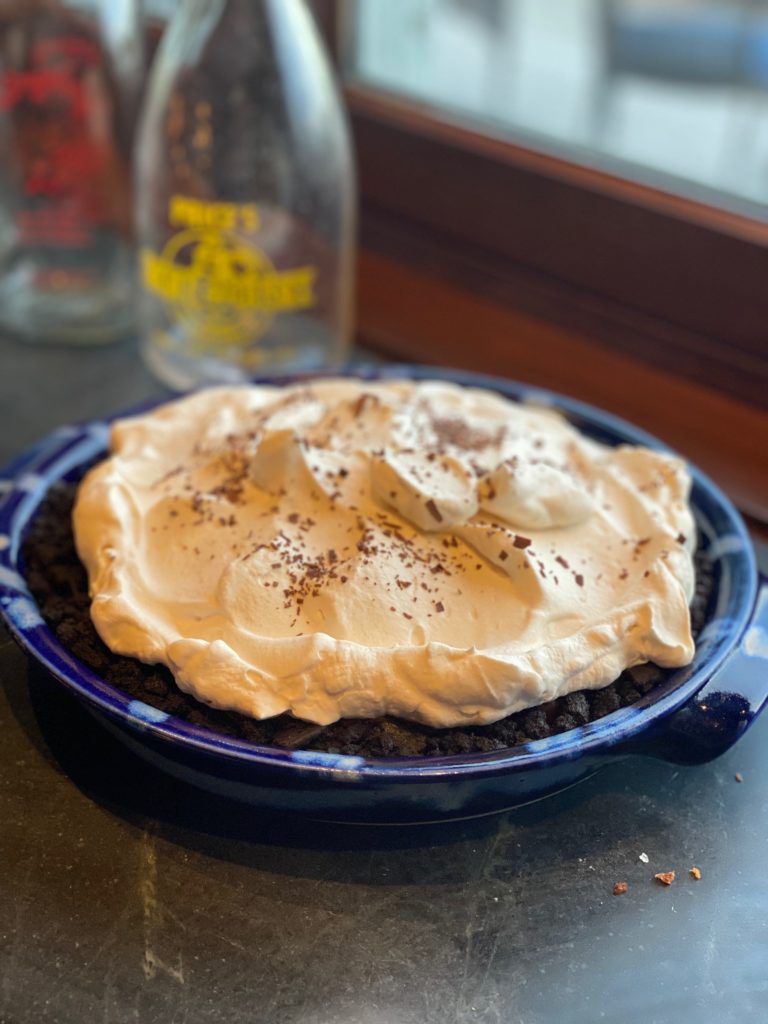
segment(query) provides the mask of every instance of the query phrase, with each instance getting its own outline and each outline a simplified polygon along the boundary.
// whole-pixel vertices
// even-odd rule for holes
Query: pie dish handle
[[[696,764],[712,760],[726,751],[744,734],[768,701],[768,577],[761,577],[752,614],[740,641],[704,686],[681,707],[664,717],[653,727],[626,748],[630,752],[652,756],[678,764]]]

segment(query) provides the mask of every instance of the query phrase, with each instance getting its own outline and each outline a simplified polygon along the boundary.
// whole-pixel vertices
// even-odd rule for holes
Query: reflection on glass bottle
[[[0,0],[0,325],[33,341],[104,342],[129,333],[132,323],[133,275],[129,162],[131,117],[142,79],[142,44],[137,0],[103,0],[89,12],[62,0]]]
[[[157,54],[137,143],[137,228],[141,252],[143,348],[148,365],[169,385],[183,389],[205,381],[235,381],[262,374],[332,365],[345,358],[350,333],[355,190],[349,138],[335,83],[313,22],[303,0],[183,0]]]

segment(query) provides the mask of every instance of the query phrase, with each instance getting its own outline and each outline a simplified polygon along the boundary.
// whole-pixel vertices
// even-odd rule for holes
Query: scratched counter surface
[[[640,759],[611,767],[585,784],[528,808],[472,823],[422,829],[363,829],[290,823],[204,795],[146,766],[114,742],[90,715],[35,668],[0,629],[0,1023],[5,1024],[89,1024],[99,1022],[250,1024],[536,1024],[762,1022],[768,1018],[768,715],[723,759],[692,769]],[[140,366],[131,346],[85,351],[25,348],[1,341],[0,452],[2,462],[62,422],[102,415],[161,392]],[[652,880],[655,873],[673,869],[678,879],[667,889]],[[629,883],[625,895],[611,894],[618,881]],[[687,874],[692,865],[702,870],[699,882]]]

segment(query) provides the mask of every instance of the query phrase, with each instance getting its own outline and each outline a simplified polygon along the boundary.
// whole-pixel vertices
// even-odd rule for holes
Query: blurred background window
[[[348,76],[370,86],[418,101],[493,135],[765,220],[763,204],[768,198],[768,0],[385,0],[359,0],[347,6],[345,62]]]

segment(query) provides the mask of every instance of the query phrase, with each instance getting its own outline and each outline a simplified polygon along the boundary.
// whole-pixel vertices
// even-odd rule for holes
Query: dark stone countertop
[[[538,1024],[758,1022],[768,1019],[768,716],[719,761],[689,769],[639,758],[612,765],[591,780],[548,800],[498,817],[440,827],[371,829],[291,823],[209,797],[146,766],[109,737],[91,715],[30,664],[4,632],[0,631],[0,1016],[2,1024],[108,1022],[246,1024]],[[60,423],[102,415],[162,392],[144,372],[131,346],[103,350],[37,349],[3,341],[0,392],[0,464]],[[654,872],[674,869],[678,880],[668,889],[653,882]],[[624,879],[628,893],[614,898],[611,887]],[[703,872],[697,883],[687,873],[694,864]]]

